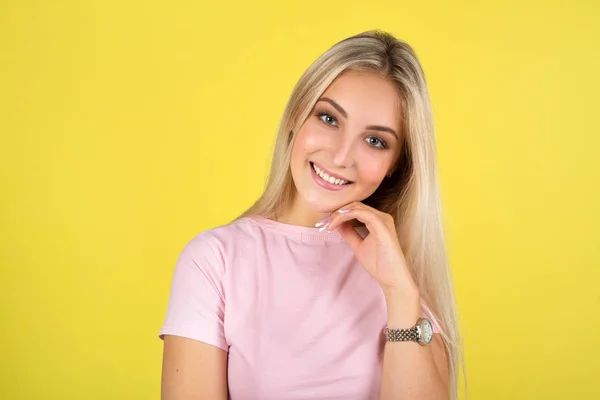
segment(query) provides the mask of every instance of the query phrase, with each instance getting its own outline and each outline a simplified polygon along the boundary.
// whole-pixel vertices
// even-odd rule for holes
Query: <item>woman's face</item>
[[[400,134],[400,99],[393,84],[377,75],[352,71],[347,71],[336,79],[320,97],[311,113],[297,134],[291,157],[291,171],[297,191],[296,202],[303,202],[303,208],[322,213],[328,213],[353,201],[361,201],[369,197],[378,187],[387,174],[391,172],[394,164],[400,152],[401,141]]]

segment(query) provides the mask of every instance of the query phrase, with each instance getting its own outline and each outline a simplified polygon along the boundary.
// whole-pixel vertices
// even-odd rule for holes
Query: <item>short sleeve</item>
[[[190,241],[184,248],[179,256],[174,269],[165,321],[159,333],[159,338],[164,339],[164,335],[174,335],[201,341],[228,351],[228,345],[224,333],[224,311],[225,307],[223,281],[225,270],[223,261],[213,249],[207,240],[200,234]]]
[[[429,307],[423,303],[422,302],[423,317],[427,318],[431,323],[433,330],[434,333],[441,333],[442,331],[439,321],[435,316]]]

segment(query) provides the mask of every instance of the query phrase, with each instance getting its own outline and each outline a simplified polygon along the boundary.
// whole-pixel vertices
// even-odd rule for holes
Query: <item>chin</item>
[[[332,202],[331,199],[326,199],[321,196],[312,196],[302,196],[307,207],[318,213],[329,213],[342,206],[343,204],[337,206],[338,202]]]
[[[348,198],[349,199],[339,198],[333,198],[322,193],[318,193],[317,191],[308,191],[301,195],[302,198],[307,207],[318,213],[330,213],[356,200]]]

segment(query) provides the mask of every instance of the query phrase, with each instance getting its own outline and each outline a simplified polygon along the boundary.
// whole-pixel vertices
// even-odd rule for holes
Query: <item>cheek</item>
[[[358,169],[359,171],[360,181],[366,185],[371,186],[377,187],[383,180],[389,168],[389,162],[382,162],[381,159],[375,160],[368,160],[367,158],[363,158],[363,161]]]
[[[301,162],[300,158],[306,158],[310,154],[324,147],[323,139],[323,135],[309,125],[310,126],[304,125],[297,134],[292,152],[293,159]]]

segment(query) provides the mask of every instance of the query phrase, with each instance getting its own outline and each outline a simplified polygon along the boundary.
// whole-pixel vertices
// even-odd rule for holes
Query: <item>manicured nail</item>
[[[320,228],[319,229],[320,232],[323,232],[330,224],[330,222],[328,222]]]
[[[329,221],[328,220],[332,217],[331,216],[327,216],[327,217],[320,221],[315,224],[315,228],[316,226],[317,228],[321,226],[325,223]]]
[[[351,211],[352,210],[346,209],[339,209],[338,212],[341,213],[347,213]]]

